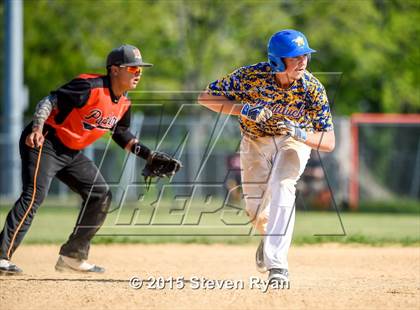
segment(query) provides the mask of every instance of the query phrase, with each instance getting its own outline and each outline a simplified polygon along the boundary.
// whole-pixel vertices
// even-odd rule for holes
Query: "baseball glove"
[[[182,163],[178,160],[173,158],[166,153],[157,151],[153,151],[148,158],[145,166],[142,171],[142,175],[144,176],[146,183],[150,184],[152,178],[157,177],[170,177],[174,175],[182,167]]]

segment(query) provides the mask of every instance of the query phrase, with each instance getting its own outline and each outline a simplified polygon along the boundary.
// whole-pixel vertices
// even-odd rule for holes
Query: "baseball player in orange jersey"
[[[131,103],[127,96],[127,91],[135,88],[140,81],[143,67],[151,67],[151,64],[143,62],[139,49],[130,45],[123,45],[110,52],[107,58],[107,75],[83,74],[54,91],[38,103],[32,122],[24,129],[19,143],[22,162],[22,173],[23,189],[21,195],[8,214],[0,238],[0,274],[17,274],[23,271],[9,260],[10,259],[29,228],[36,211],[47,195],[52,178],[55,176],[83,198],[83,202],[76,226],[66,243],[61,247],[56,269],[60,271],[66,270],[98,273],[105,272],[103,268],[87,262],[91,240],[104,221],[111,202],[111,191],[94,163],[80,151],[109,131],[113,131],[112,138],[118,145],[151,163],[161,165],[173,162],[168,157],[156,156],[157,152],[151,151],[139,142],[129,130]],[[176,163],[173,167],[180,169]]]
[[[283,30],[273,35],[268,42],[268,62],[263,62],[239,68],[232,73],[208,85],[207,90],[200,94],[198,102],[213,111],[233,115],[238,115],[242,136],[240,151],[242,175],[242,187],[247,213],[256,228],[264,237],[257,250],[256,257],[257,269],[261,272],[269,271],[268,281],[282,283],[288,280],[288,252],[291,242],[294,224],[295,184],[303,172],[310,155],[311,148],[331,153],[335,146],[335,139],[331,114],[326,93],[323,86],[306,68],[311,55],[315,50],[311,49],[305,36],[296,30]]]

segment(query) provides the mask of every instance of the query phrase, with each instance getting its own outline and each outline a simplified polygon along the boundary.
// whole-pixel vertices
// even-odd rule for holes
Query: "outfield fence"
[[[420,124],[373,124],[365,123],[360,126],[358,134],[358,149],[359,171],[357,180],[351,179],[354,175],[354,146],[351,142],[351,126],[350,119],[346,117],[334,117],[336,147],[333,153],[319,153],[314,150],[303,175],[297,186],[297,208],[308,210],[345,210],[349,204],[351,188],[356,183],[360,193],[357,202],[392,201],[420,201],[419,181],[420,147]],[[156,194],[156,199],[176,199],[186,197],[205,202],[212,198],[225,200],[226,204],[240,204],[240,168],[238,158],[241,137],[236,117],[220,115],[208,111],[195,112],[196,104],[192,109],[192,117],[184,117],[181,113],[175,117],[166,115],[149,117],[145,114],[134,113],[130,129],[140,138],[141,142],[153,149],[164,151],[180,159],[185,167],[171,180],[155,180],[148,195]],[[133,155],[129,155],[112,142],[108,134],[83,152],[94,161],[111,187],[116,201],[121,204],[142,199],[146,192],[145,185],[141,172],[144,162]],[[73,193],[63,184],[55,179],[52,183],[49,195],[64,202]],[[2,155],[0,165],[2,173],[1,184],[1,201],[13,201],[19,193],[9,194],[5,190],[8,181],[3,173],[10,165]],[[17,140],[14,146],[6,145],[5,137],[0,137],[0,147],[3,155],[10,147],[17,147]]]

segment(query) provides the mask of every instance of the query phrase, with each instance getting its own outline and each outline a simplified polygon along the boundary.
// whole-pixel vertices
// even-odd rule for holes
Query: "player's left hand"
[[[278,128],[282,134],[288,135],[301,142],[305,142],[307,139],[307,135],[306,131],[297,126],[297,124],[291,121],[287,120],[284,120],[279,122],[278,121],[277,126]]]
[[[153,151],[150,155],[144,168],[142,174],[145,178],[146,183],[151,181],[151,178],[156,177],[172,177],[182,167],[182,163],[178,160],[165,153],[157,151]]]

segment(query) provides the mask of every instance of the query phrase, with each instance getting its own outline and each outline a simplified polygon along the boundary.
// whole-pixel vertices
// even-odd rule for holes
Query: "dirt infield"
[[[380,247],[327,245],[292,247],[290,255],[291,288],[276,290],[270,289],[265,293],[254,283],[251,290],[249,277],[261,275],[255,270],[253,258],[255,245],[198,245],[178,244],[140,245],[94,245],[91,252],[91,260],[108,268],[105,274],[97,276],[55,272],[53,268],[57,257],[58,246],[23,246],[15,253],[14,260],[25,271],[23,276],[0,276],[0,304],[2,309],[114,309],[183,309],[187,308],[202,309],[242,309],[321,308],[325,309],[388,308],[420,308],[420,247]],[[146,286],[158,286],[150,282],[143,283],[142,289],[132,289],[127,282],[133,275],[145,279],[163,277],[167,279],[185,277],[184,289],[178,289],[175,281],[172,290],[168,281],[164,289],[150,289]],[[231,280],[240,289],[210,289],[211,283],[206,281],[208,288],[192,289],[197,285],[194,277],[215,280]]]

